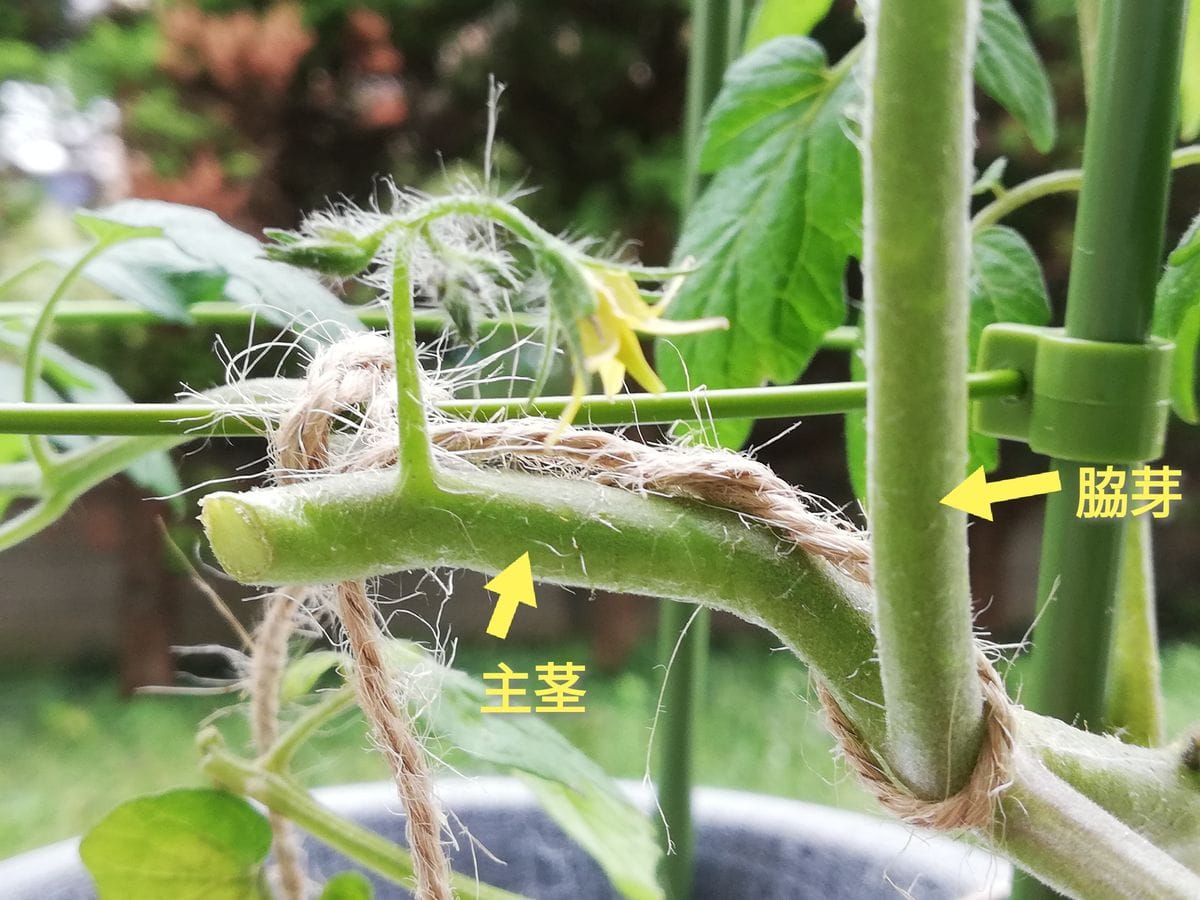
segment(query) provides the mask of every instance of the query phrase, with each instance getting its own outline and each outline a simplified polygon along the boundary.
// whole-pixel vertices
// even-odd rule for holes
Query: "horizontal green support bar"
[[[61,301],[55,311],[55,324],[62,326],[94,324],[107,326],[173,324],[153,312],[121,300],[98,300]],[[251,309],[226,301],[193,303],[188,309],[193,323],[177,323],[213,326],[249,324],[254,314]],[[503,318],[483,320],[478,323],[479,332],[486,334],[494,328],[511,326],[521,333],[530,333],[541,325],[537,316],[515,313]],[[821,343],[822,349],[848,351],[858,346],[860,333],[856,327],[844,326],[832,330],[825,335]],[[439,310],[416,309],[415,324],[417,331],[425,334],[443,332],[449,323],[448,317]],[[25,302],[0,302],[0,319],[36,318],[41,309],[41,304]],[[387,312],[382,306],[355,307],[358,317],[368,328],[388,328]]]
[[[220,326],[247,325],[255,316],[254,310],[226,301],[199,302],[187,307],[192,322],[174,322],[140,306],[117,300],[76,300],[61,302],[55,310],[55,324],[60,326],[91,325],[115,326],[165,324]],[[480,322],[480,328],[485,331],[493,327],[511,326],[522,332],[530,332],[539,326],[537,318],[529,315],[513,314],[507,317]],[[25,302],[0,302],[0,319],[34,318],[41,310],[41,304]],[[449,323],[448,317],[438,310],[416,310],[417,329],[424,332],[441,332]],[[353,308],[359,318],[368,328],[388,328],[387,312],[382,306],[373,305]],[[258,312],[258,319],[265,323],[265,317]]]
[[[737,418],[767,419],[844,413],[866,407],[866,382],[836,383],[688,392],[624,395],[613,398],[588,396],[575,422],[599,426],[667,424],[682,420]],[[21,434],[136,436],[160,435],[219,436],[258,436],[264,432],[267,422],[261,414],[220,409],[228,414],[214,422],[214,406],[198,404],[39,404],[0,403],[0,433]],[[571,399],[567,397],[548,397],[537,399],[450,401],[437,406],[446,415],[473,420],[504,419],[532,415],[557,418]],[[1015,370],[1002,369],[968,375],[970,397],[1022,396],[1026,388],[1024,378]]]

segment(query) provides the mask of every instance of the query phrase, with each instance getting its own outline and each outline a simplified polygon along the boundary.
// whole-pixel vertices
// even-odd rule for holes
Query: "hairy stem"
[[[877,4],[868,27],[865,151],[864,287],[866,307],[868,493],[877,602],[876,620],[888,725],[886,757],[899,777],[919,796],[936,799],[957,792],[974,769],[984,731],[980,685],[975,671],[968,574],[965,514],[938,503],[964,476],[967,458],[967,302],[972,141],[972,60],[977,3],[959,0]]]
[[[409,502],[395,495],[395,473],[386,470],[325,477],[318,481],[238,494],[219,492],[204,498],[202,519],[219,560],[229,573],[245,583],[326,583],[388,572],[448,565],[495,573],[529,550],[535,576],[544,582],[706,603],[769,627],[826,676],[837,699],[865,740],[877,747],[884,734],[867,590],[822,561],[788,546],[766,528],[748,528],[736,514],[690,502],[636,494],[587,482],[488,469],[463,471],[441,470],[438,493]]]
[[[448,564],[493,573],[524,551],[531,550],[535,575],[545,582],[687,600],[726,610],[771,629],[825,681],[862,738],[875,748],[883,741],[882,690],[871,628],[870,599],[862,585],[796,548],[788,552],[772,532],[710,507],[581,482],[518,473],[480,470],[463,477],[444,471],[445,494],[407,503],[396,498],[389,472],[359,473],[242,494],[214,494],[205,500],[203,518],[219,559],[234,576],[251,583],[261,580],[325,582],[354,576]],[[1200,775],[1185,766],[1178,748],[1152,750],[1089,734],[1032,713],[1018,713],[1018,751],[1033,754],[1058,776],[1134,831],[1191,867],[1200,865]],[[1022,856],[1020,847],[1005,848],[1003,817],[988,840],[1047,878],[1067,878],[1070,866],[1086,870],[1091,860]],[[1091,828],[1097,808],[1076,803],[1037,825],[1049,839],[1060,831]]]
[[[417,348],[413,315],[412,285],[406,257],[405,238],[396,249],[393,264],[392,290],[393,339],[397,393],[397,409],[399,428],[399,449],[400,487],[425,484],[432,481],[434,473],[431,448],[428,436],[421,385],[421,371],[417,356]]]
[[[1200,895],[1200,877],[1069,786],[1032,757],[1020,752],[1016,753],[1013,782],[1004,795],[1000,842],[1012,859],[1024,867],[1035,872],[1042,881],[1063,894],[1083,900],[1128,900],[1132,898],[1154,898],[1158,900],[1186,900]]]

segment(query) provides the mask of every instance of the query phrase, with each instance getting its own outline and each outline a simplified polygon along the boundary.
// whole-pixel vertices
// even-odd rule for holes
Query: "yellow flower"
[[[596,311],[575,322],[583,354],[582,371],[576,371],[571,400],[562,415],[552,442],[574,419],[581,405],[591,374],[599,374],[604,395],[611,398],[621,390],[627,373],[646,390],[655,393],[664,391],[665,387],[643,353],[638,335],[681,335],[728,327],[728,321],[721,317],[684,321],[667,320],[662,317],[681,284],[682,276],[672,280],[658,303],[648,305],[631,274],[621,269],[596,266],[584,266],[582,275],[596,302]]]

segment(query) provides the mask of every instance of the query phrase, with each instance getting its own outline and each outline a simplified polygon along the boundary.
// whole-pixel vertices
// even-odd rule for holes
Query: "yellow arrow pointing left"
[[[536,608],[537,604],[534,590],[529,553],[525,552],[516,560],[486,584],[485,588],[499,595],[485,633],[501,639],[506,638],[519,605],[523,604]]]
[[[939,501],[943,504],[989,521],[993,520],[991,505],[998,502],[1061,491],[1061,480],[1058,471],[1053,471],[987,483],[985,469],[981,466]]]

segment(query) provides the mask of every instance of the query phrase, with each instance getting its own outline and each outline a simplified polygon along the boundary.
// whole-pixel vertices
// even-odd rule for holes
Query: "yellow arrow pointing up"
[[[529,553],[525,552],[516,560],[486,584],[484,588],[499,595],[485,633],[501,639],[506,638],[519,605],[523,604],[536,608],[537,604],[534,590]]]
[[[993,520],[991,505],[998,502],[1061,491],[1061,481],[1058,471],[1053,471],[987,483],[984,467],[980,466],[960,484],[940,500],[943,504],[989,521]]]

